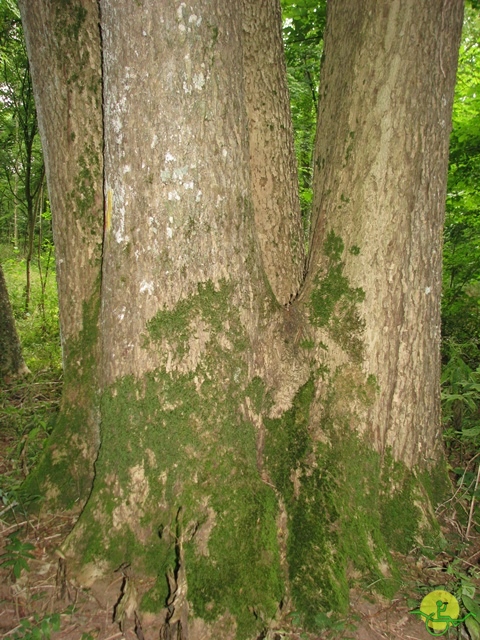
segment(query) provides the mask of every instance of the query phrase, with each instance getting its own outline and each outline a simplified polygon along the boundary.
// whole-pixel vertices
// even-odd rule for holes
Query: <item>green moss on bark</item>
[[[302,616],[306,629],[315,630],[317,612],[346,611],[349,604],[349,589],[353,578],[365,585],[375,584],[375,589],[388,597],[392,597],[398,587],[399,574],[390,552],[394,550],[407,553],[427,535],[436,536],[438,529],[434,520],[426,518],[418,503],[423,500],[428,511],[428,500],[420,478],[411,470],[387,457],[383,458],[373,449],[368,437],[360,437],[354,427],[357,416],[345,407],[345,389],[349,388],[351,406],[369,406],[374,399],[378,388],[373,377],[365,377],[361,383],[359,369],[339,369],[328,381],[329,390],[322,399],[321,424],[312,424],[312,411],[318,412],[314,378],[310,379],[297,393],[291,409],[278,419],[266,420],[265,465],[284,501],[288,517],[287,556],[291,589],[295,609]]]
[[[188,586],[189,613],[211,622],[227,612],[235,618],[238,638],[249,638],[258,633],[274,615],[284,592],[277,539],[277,499],[274,490],[260,479],[257,467],[257,434],[254,426],[246,419],[244,408],[246,395],[257,408],[268,401],[268,395],[260,378],[249,380],[247,364],[243,356],[247,344],[236,308],[232,305],[230,285],[206,283],[198,287],[198,293],[181,302],[172,310],[162,310],[149,324],[144,347],[162,352],[166,345],[175,349],[174,361],[181,363],[189,348],[190,328],[201,320],[208,338],[196,369],[185,374],[162,367],[139,378],[125,377],[103,393],[101,404],[101,446],[97,460],[94,489],[78,524],[74,539],[75,553],[85,563],[95,566],[105,563],[113,570],[126,561],[143,575],[156,576],[156,584],[142,599],[142,609],[158,611],[165,607],[169,592],[166,574],[173,575],[178,563],[178,547],[181,541]]]
[[[198,293],[179,302],[173,310],[164,309],[158,312],[147,324],[147,334],[145,338],[145,347],[150,342],[160,344],[165,340],[174,341],[177,359],[183,357],[188,349],[188,343],[194,329],[200,319],[204,321],[212,335],[223,333],[237,353],[244,351],[247,345],[246,341],[240,328],[238,317],[232,318],[230,306],[232,287],[223,279],[217,289],[210,281],[198,284]]]
[[[237,619],[238,638],[246,638],[260,628],[263,620],[273,617],[283,592],[275,525],[277,505],[274,491],[260,480],[256,465],[256,436],[253,426],[240,418],[239,403],[242,392],[235,384],[220,388],[208,382],[197,388],[194,374],[172,375],[158,370],[138,381],[126,377],[105,394],[102,403],[102,444],[98,460],[94,494],[82,517],[81,553],[84,561],[95,563],[106,560],[113,569],[126,561],[146,574],[157,576],[157,583],[143,600],[143,608],[158,610],[165,607],[168,591],[166,573],[175,568],[175,515],[180,508],[183,513],[183,542],[188,583],[188,596],[192,614],[212,621],[228,610]]]
[[[399,463],[387,457],[383,469],[383,485],[381,489],[380,514],[381,532],[389,548],[405,554],[412,550],[419,533],[419,526],[421,519],[421,512],[415,503],[417,496],[416,490],[418,483],[412,472]]]
[[[312,630],[315,626],[315,618],[319,611],[346,610],[349,602],[348,595],[347,567],[352,566],[370,581],[385,579],[378,566],[391,563],[379,530],[379,513],[372,507],[371,500],[378,500],[380,468],[378,456],[370,450],[354,434],[326,422],[324,427],[329,443],[316,441],[312,436],[310,409],[314,400],[315,384],[312,378],[298,392],[292,408],[280,419],[266,421],[268,434],[265,446],[266,465],[285,502],[288,515],[288,564],[292,593],[297,611],[303,615],[305,625]]]
[[[126,376],[104,391],[101,401],[101,446],[96,464],[95,486],[71,541],[81,562],[115,569],[126,562],[142,575],[155,577],[156,583],[142,599],[142,610],[160,612],[171,595],[171,577],[182,563],[187,575],[189,615],[213,622],[228,612],[235,620],[238,639],[252,638],[265,628],[285,595],[277,529],[279,496],[287,514],[286,548],[291,598],[307,629],[314,629],[319,611],[347,610],[352,577],[372,585],[389,597],[396,591],[398,575],[389,550],[407,551],[432,529],[417,504],[426,494],[416,473],[372,450],[369,440],[357,434],[359,416],[375,399],[378,389],[375,376],[365,376],[358,363],[335,371],[322,367],[298,390],[291,408],[278,418],[266,418],[263,463],[270,483],[263,482],[258,471],[257,431],[246,415],[245,402],[258,416],[267,414],[273,402],[262,378],[248,378],[248,345],[229,283],[201,283],[196,294],[178,304],[173,310],[162,309],[148,324],[144,348],[170,352],[169,364],[136,378]],[[192,371],[183,366],[189,356],[191,332],[202,321],[202,354]],[[344,245],[333,235],[326,250],[333,264],[339,261]],[[341,289],[353,308],[361,298],[350,293],[339,269]],[[321,400],[316,393],[320,383],[323,389]],[[333,305],[332,316],[338,313],[338,305]]]
[[[41,460],[25,481],[24,488],[27,495],[44,497],[53,507],[70,509],[82,505],[90,493],[94,474],[93,466],[98,446],[98,415],[97,366],[96,358],[97,352],[99,302],[98,294],[95,294],[89,304],[84,304],[83,319],[83,327],[78,336],[67,341],[63,346],[64,356],[64,383],[62,405],[53,430],[45,446]]]
[[[245,391],[246,397],[250,398],[254,412],[259,415],[263,413],[267,413],[273,403],[270,393],[267,390],[263,381],[260,377],[256,376],[252,380],[248,385]]]
[[[69,201],[71,205],[74,209],[79,220],[84,225],[89,224],[95,231],[99,226],[99,219],[98,214],[101,214],[95,206],[101,180],[100,156],[93,143],[90,144],[86,143],[83,154],[78,157],[78,171],[75,177],[74,183],[74,187],[68,195]]]
[[[446,500],[452,493],[452,485],[448,473],[446,461],[442,459],[439,463],[435,465],[427,471],[424,471],[419,474],[423,487],[424,486],[431,504],[435,508]]]
[[[87,459],[80,453],[84,447],[83,441],[87,440],[91,435],[88,428],[88,411],[71,405],[64,406],[55,422],[54,428],[46,444],[44,452],[40,461],[24,482],[22,489],[29,498],[41,498],[41,504],[35,501],[30,503],[29,509],[33,511],[39,508],[45,501],[49,504],[49,508],[72,509],[87,497],[90,491],[93,474],[93,461]]]
[[[351,287],[348,280],[343,272],[345,264],[342,260],[344,249],[344,244],[341,238],[331,230],[324,244],[324,252],[328,260],[326,272],[322,274],[318,274],[315,279],[315,286],[310,299],[310,321],[313,326],[325,328],[332,339],[357,363],[362,361],[363,351],[362,335],[365,324],[357,309],[357,305],[363,301],[365,297],[364,289]],[[360,251],[358,247],[352,247],[351,255],[357,255]]]

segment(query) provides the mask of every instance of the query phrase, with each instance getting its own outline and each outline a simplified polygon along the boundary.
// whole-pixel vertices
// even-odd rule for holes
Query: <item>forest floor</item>
[[[63,513],[45,513],[33,516],[18,508],[3,507],[0,500],[0,638],[18,640],[159,640],[159,631],[142,619],[136,626],[135,621],[127,620],[122,631],[113,619],[115,607],[121,597],[123,576],[115,573],[110,583],[102,585],[101,589],[87,591],[80,588],[69,578],[67,567],[56,551],[62,541],[74,525],[75,515]],[[346,618],[332,622],[330,629],[314,634],[309,634],[294,626],[294,615],[284,620],[280,628],[272,630],[262,637],[266,640],[429,640],[433,637],[426,629],[423,622],[410,611],[418,608],[423,597],[434,589],[443,589],[456,595],[465,583],[480,591],[480,537],[476,533],[466,544],[462,530],[454,519],[444,521],[442,528],[449,543],[446,551],[431,560],[419,551],[397,558],[402,574],[403,583],[396,597],[391,602],[376,596],[373,591],[351,590],[351,611]],[[5,477],[18,472],[18,437],[2,431],[0,424],[0,476]],[[452,627],[443,638],[468,638],[466,631]],[[18,537],[13,548],[11,535],[16,532]],[[7,558],[13,562],[10,566],[1,565]],[[26,566],[22,570],[22,559]]]

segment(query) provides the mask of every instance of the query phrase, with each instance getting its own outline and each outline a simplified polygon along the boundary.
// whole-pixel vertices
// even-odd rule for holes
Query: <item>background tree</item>
[[[28,373],[28,369],[23,359],[20,342],[16,331],[15,324],[4,276],[2,268],[0,263],[0,374],[1,378],[7,378],[14,377]]]
[[[1,32],[0,47],[2,80],[0,90],[2,108],[0,112],[1,132],[1,145],[0,162],[3,174],[0,183],[2,194],[2,213],[0,219],[0,232],[5,239],[13,241],[14,247],[18,249],[19,235],[24,236],[24,247],[26,271],[25,302],[25,312],[29,312],[31,284],[31,264],[34,257],[34,245],[37,235],[37,226],[45,209],[46,199],[43,188],[44,182],[44,169],[31,78],[18,8],[14,2],[4,1],[0,7]]]
[[[396,571],[390,549],[403,551],[438,534],[430,510],[446,480],[439,437],[439,330],[441,237],[449,129],[462,10],[462,2],[332,2],[329,6],[315,155],[313,224],[305,280],[298,282],[298,247],[302,244],[301,221],[291,179],[286,185],[285,211],[262,201],[257,185],[293,170],[293,144],[286,144],[285,90],[278,9],[252,19],[250,3],[198,0],[195,5],[101,0],[101,42],[96,7],[90,2],[20,2],[39,111],[56,234],[62,328],[67,386],[63,420],[53,434],[42,468],[30,482],[48,488],[48,497],[86,505],[62,550],[81,582],[90,585],[124,563],[132,564],[118,612],[154,612],[160,616],[163,637],[257,637],[275,616],[295,608],[308,628],[315,628],[319,610],[345,609],[348,602],[347,568],[352,567],[388,593],[394,590]],[[245,72],[254,59],[269,61],[261,88],[247,81]],[[263,139],[268,152],[261,168],[254,161]],[[271,112],[257,103],[275,104],[275,95],[283,106]],[[275,273],[272,251],[285,261]]]

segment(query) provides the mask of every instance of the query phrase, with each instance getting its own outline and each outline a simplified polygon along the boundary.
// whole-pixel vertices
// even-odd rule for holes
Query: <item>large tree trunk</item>
[[[463,1],[418,3],[414,0],[363,4],[333,0],[330,4],[321,79],[321,97],[315,153],[313,247],[310,264],[310,277],[318,277],[317,270],[331,267],[333,262],[318,254],[329,233],[341,237],[346,249],[342,256],[343,272],[353,289],[361,289],[365,295],[354,323],[364,328],[360,358],[364,372],[375,375],[380,392],[363,426],[380,452],[391,450],[393,456],[411,466],[438,459],[440,438],[440,315],[443,223],[444,219],[449,137],[456,65],[463,11]],[[345,351],[358,350],[349,329],[345,335],[332,336],[338,329],[338,312],[328,318],[324,315],[316,321],[327,328],[338,348],[330,349],[329,362],[341,362]]]
[[[102,558],[112,567],[126,561],[135,565],[135,571],[158,574],[158,582],[142,603],[145,609],[164,610],[164,629],[206,629],[210,620],[212,637],[252,636],[261,619],[272,618],[282,597],[282,574],[276,535],[277,498],[260,473],[261,405],[267,369],[273,394],[282,391],[292,397],[298,385],[298,372],[282,354],[269,354],[263,334],[277,328],[283,313],[268,290],[256,237],[250,181],[249,144],[243,82],[241,4],[203,1],[194,9],[149,3],[146,15],[128,0],[101,3],[104,82],[106,227],[102,277],[101,444],[92,496],[64,549],[65,555],[87,560],[80,575],[86,584],[98,576]],[[149,550],[148,559],[142,551],[136,564],[140,542]],[[273,373],[285,381],[275,388]],[[124,38],[126,24],[132,37]]]
[[[21,346],[16,329],[15,322],[2,267],[0,263],[0,380],[16,377],[30,372],[23,359]]]
[[[69,127],[83,124],[89,144],[89,176],[96,166],[90,209],[95,232],[87,239],[80,215],[72,218],[79,232],[59,245],[56,257],[75,256],[70,266],[95,253],[99,235],[99,172],[104,160],[104,219],[100,292],[96,278],[100,261],[86,262],[82,289],[71,272],[60,287],[60,297],[74,294],[82,304],[64,330],[89,358],[78,399],[68,394],[66,408],[80,406],[90,423],[83,463],[95,462],[95,477],[89,499],[63,550],[79,580],[89,585],[125,563],[131,565],[117,614],[156,612],[165,638],[254,638],[277,616],[294,608],[311,629],[320,610],[344,609],[348,602],[347,568],[369,578],[386,593],[394,591],[396,570],[389,550],[402,550],[436,532],[428,507],[435,497],[425,479],[444,476],[438,440],[438,268],[449,120],[461,19],[461,2],[410,2],[400,11],[399,2],[331,2],[317,146],[316,211],[308,273],[301,292],[303,248],[281,48],[278,5],[265,12],[235,0],[197,0],[194,5],[124,0],[100,0],[103,67],[103,141],[99,97],[71,115],[67,108],[48,154],[50,188],[67,193],[79,183],[57,172],[69,146]],[[98,88],[98,34],[94,16],[78,3],[76,33],[79,68],[89,69],[79,55],[85,47]],[[42,56],[33,44],[36,10],[21,3],[32,59]],[[73,435],[55,432],[50,450],[76,442]],[[100,297],[100,312],[91,312],[89,342],[80,308],[94,309]],[[55,486],[56,457],[50,456],[42,468]],[[53,135],[44,110],[44,147]],[[66,366],[75,371],[74,349],[66,351]],[[73,13],[58,4],[54,19]],[[422,64],[412,42],[425,47]],[[37,92],[47,106],[51,89]],[[72,47],[52,35],[52,46]],[[37,60],[35,82],[41,82],[41,64]],[[53,222],[64,229],[61,214]],[[262,71],[256,61],[269,60]],[[425,394],[420,403],[415,385]]]

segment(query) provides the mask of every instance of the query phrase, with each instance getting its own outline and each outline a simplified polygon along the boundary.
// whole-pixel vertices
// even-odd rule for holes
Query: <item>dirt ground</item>
[[[0,501],[0,556],[4,552],[8,536],[18,530],[20,544],[30,543],[34,547],[27,551],[32,557],[27,559],[29,569],[15,578],[11,567],[0,566],[0,638],[15,640],[111,640],[124,638],[128,640],[159,640],[158,625],[145,619],[135,621],[125,617],[122,630],[113,619],[117,604],[121,598],[123,578],[122,574],[114,574],[109,582],[89,591],[76,586],[70,578],[64,561],[55,551],[73,526],[76,517],[71,515],[42,513],[37,517],[28,516],[17,510],[13,519],[13,510],[4,507]],[[287,618],[261,638],[265,640],[430,640],[432,636],[418,617],[410,612],[418,607],[424,594],[438,587],[454,593],[461,575],[467,576],[470,582],[475,583],[479,574],[480,538],[473,539],[468,546],[462,543],[461,532],[450,523],[444,531],[453,541],[451,554],[445,553],[434,559],[428,559],[420,554],[397,558],[403,570],[403,584],[397,596],[391,601],[385,601],[372,593],[351,590],[351,613],[338,627],[318,634],[308,634],[295,627],[292,618]],[[11,443],[4,437],[0,442],[0,474],[8,472],[7,452]],[[465,631],[452,629],[443,638],[468,638]],[[136,586],[147,588],[149,584],[140,582]]]

